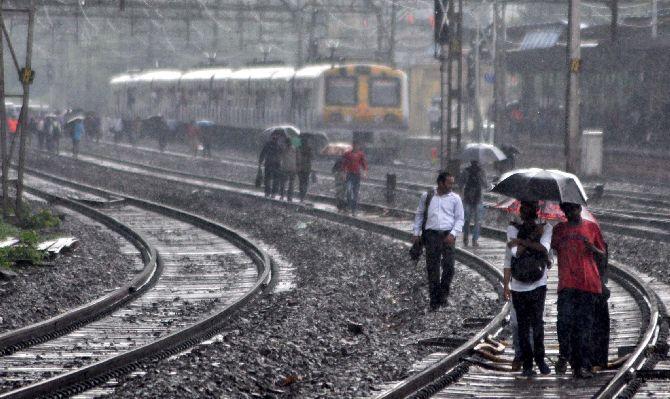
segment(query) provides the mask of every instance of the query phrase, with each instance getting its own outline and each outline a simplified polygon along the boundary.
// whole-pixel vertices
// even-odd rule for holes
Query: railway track
[[[642,238],[663,241],[670,241],[670,210],[658,212],[614,209],[603,209],[595,207],[590,208],[605,231]],[[428,188],[431,184],[401,182],[402,187],[397,190],[409,195],[417,196]],[[258,164],[243,159],[235,158],[226,160],[212,161],[213,162],[220,162],[226,165],[244,166],[255,172]],[[363,184],[378,190],[385,190],[385,182],[369,177]],[[491,193],[486,193],[485,198],[487,207],[492,208],[504,197]],[[161,169],[142,163],[131,162],[131,164],[141,167],[150,167],[156,170]],[[177,153],[169,153],[170,156],[189,158],[187,154]],[[141,150],[159,153],[157,150],[141,147]],[[329,170],[322,178],[332,180]],[[115,158],[99,155],[94,156],[112,160],[119,160]],[[230,180],[218,179],[230,183]],[[248,183],[246,187],[252,187]]]
[[[139,363],[175,354],[213,335],[232,314],[259,294],[271,281],[271,262],[263,251],[234,231],[196,216],[163,206],[133,198],[111,195],[101,190],[71,184],[67,186],[30,175],[26,182],[30,193],[84,212],[125,233],[139,248],[146,266],[143,274],[130,284],[112,295],[131,293],[112,303],[106,301],[101,309],[99,301],[86,306],[87,312],[64,316],[2,335],[0,341],[6,355],[0,358],[0,398],[27,398],[76,394],[135,368]],[[65,319],[69,326],[59,328]]]
[[[392,398],[413,395],[424,397],[441,390],[440,384],[458,382],[449,386],[442,396],[447,397],[462,395],[467,396],[475,392],[485,395],[496,396],[494,386],[511,395],[521,393],[531,398],[546,392],[548,396],[558,395],[568,387],[573,387],[576,397],[610,397],[623,388],[634,378],[636,370],[651,365],[654,345],[665,346],[666,334],[661,334],[659,339],[659,317],[665,316],[652,289],[623,265],[612,267],[611,286],[614,295],[610,301],[612,322],[612,339],[610,356],[616,358],[618,347],[633,347],[633,354],[619,369],[602,373],[590,382],[568,383],[566,377],[558,378],[553,376],[537,378],[537,385],[518,379],[512,374],[501,372],[491,377],[493,365],[484,360],[472,356],[474,347],[486,337],[499,331],[509,306],[503,307],[499,315],[469,341],[448,355],[437,355],[417,367],[417,373],[407,381],[397,382],[379,397]],[[179,181],[183,184],[204,185],[209,188],[241,191],[246,195],[260,195],[257,191],[245,184],[203,177],[125,162],[85,156],[80,159],[120,170]],[[356,219],[347,218],[346,223],[407,240],[412,212],[363,204],[361,217]],[[502,232],[485,228],[486,233],[474,255],[458,250],[460,260],[470,257],[486,260],[488,265],[492,264],[501,265],[504,245]],[[333,198],[314,196],[315,203],[313,208],[301,207],[307,213],[312,212],[341,222],[342,216],[333,215]],[[547,351],[550,356],[557,354],[554,325],[555,315],[552,311],[554,298],[548,294],[547,309],[547,335],[549,342]],[[489,280],[500,288],[500,270],[494,271],[487,272]],[[505,362],[511,362],[510,349],[504,349],[502,353],[495,354]],[[299,205],[276,202],[282,206],[295,207]],[[438,376],[438,386],[431,385]],[[486,383],[494,380],[496,385]],[[549,284],[556,284],[555,278]]]

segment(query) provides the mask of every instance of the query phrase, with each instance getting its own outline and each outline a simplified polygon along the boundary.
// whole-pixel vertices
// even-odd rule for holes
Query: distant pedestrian
[[[473,160],[468,167],[464,169],[459,178],[459,184],[463,189],[463,200],[465,215],[465,222],[463,230],[463,242],[466,247],[469,243],[470,229],[471,222],[473,224],[472,235],[472,243],[473,247],[477,247],[480,233],[482,215],[484,211],[482,196],[482,192],[487,186],[487,181],[485,173],[478,161]]]
[[[283,143],[281,157],[281,169],[280,198],[292,202],[293,198],[295,178],[297,171],[297,153],[295,140],[287,137]]]
[[[528,202],[522,201],[520,208],[521,223],[511,223],[507,230],[507,244],[504,263],[504,296],[506,300],[512,300],[517,323],[517,335],[524,376],[529,377],[533,375],[533,359],[542,374],[549,374],[550,370],[545,361],[544,336],[544,323],[543,316],[547,286],[547,271],[549,264],[548,254],[550,249],[552,229],[550,225],[537,223],[538,207],[537,202]],[[532,346],[529,334],[532,328]],[[526,265],[530,268],[523,269]]]
[[[559,358],[555,366],[557,375],[565,373],[569,362],[576,378],[589,378],[593,377],[591,368],[593,364],[591,343],[597,299],[602,293],[602,284],[594,255],[605,256],[605,244],[600,229],[596,223],[581,218],[581,205],[561,202],[560,207],[568,220],[554,226],[551,247],[557,254],[559,280],[558,285],[558,301],[557,330],[559,345]]]
[[[142,133],[142,121],[139,116],[136,116],[134,120],[133,120],[131,124],[131,128],[128,132],[129,136],[129,141],[133,147],[136,146],[137,143]]]
[[[427,274],[429,283],[430,309],[434,311],[440,307],[446,305],[451,283],[454,275],[455,259],[455,241],[462,231],[464,220],[463,204],[460,197],[452,191],[454,183],[454,177],[447,172],[441,172],[437,178],[437,188],[430,192],[424,193],[419,202],[414,221],[412,241],[414,243],[421,239],[425,245]],[[425,231],[421,231],[425,213],[426,217]]]
[[[367,178],[368,166],[366,157],[361,144],[358,142],[354,142],[352,149],[346,152],[343,156],[343,167],[346,174],[346,180],[347,200],[352,216],[356,216],[358,204],[360,184],[361,178]]]
[[[336,159],[336,160],[331,170],[333,174],[335,187],[335,191],[336,205],[338,212],[345,212],[347,207],[346,196],[346,174],[344,170],[344,158],[341,156]]]
[[[84,122],[82,119],[76,119],[72,124],[72,132],[71,130],[72,138],[72,148],[73,158],[77,159],[78,157],[80,147],[80,143],[82,139],[85,135],[85,131]]]
[[[282,177],[281,170],[281,163],[282,147],[280,141],[284,136],[282,131],[278,129],[272,132],[269,140],[264,145],[259,156],[259,167],[264,166],[264,189],[265,197],[272,197],[279,192],[280,185]]]
[[[304,202],[308,189],[310,181],[310,176],[312,172],[312,165],[313,151],[309,140],[303,138],[298,152],[298,169],[299,191],[299,196],[300,202]]]
[[[200,130],[195,121],[191,121],[186,128],[186,134],[188,143],[191,150],[191,154],[193,157],[197,157],[198,149],[200,145]]]

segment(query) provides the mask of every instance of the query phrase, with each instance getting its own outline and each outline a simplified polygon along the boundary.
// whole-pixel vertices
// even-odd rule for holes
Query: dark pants
[[[281,171],[280,171],[278,166],[270,165],[266,165],[264,172],[264,192],[266,197],[274,196],[279,190],[282,177]]]
[[[286,197],[288,201],[292,201],[294,189],[295,173],[291,172],[283,171],[281,179],[280,192],[280,197],[283,199],[286,191]]]
[[[300,171],[299,173],[298,171],[299,187],[299,193],[300,201],[304,201],[304,199],[308,190],[309,184],[309,180],[311,172],[309,171]]]
[[[72,139],[72,148],[73,156],[74,158],[78,158],[80,142],[80,140]]]
[[[557,332],[559,344],[559,355],[569,361],[573,370],[580,368],[590,369],[592,365],[592,359],[591,342],[594,320],[596,299],[598,295],[583,291],[567,288],[559,292],[557,307],[558,312],[557,317]]]
[[[544,344],[544,324],[543,315],[546,293],[546,286],[542,286],[530,291],[512,291],[512,298],[513,304],[516,314],[518,326],[518,336],[523,364],[524,371],[532,369],[534,359],[538,365],[544,362],[545,353]],[[533,344],[531,345],[529,332],[532,327]]]
[[[348,204],[352,213],[356,213],[358,204],[359,191],[360,187],[360,175],[355,173],[347,173],[346,179],[346,183],[347,197]]]
[[[429,285],[430,305],[434,307],[440,305],[448,297],[451,283],[454,275],[455,265],[454,247],[447,245],[444,241],[445,237],[449,234],[449,231],[444,231],[426,230],[423,236],[426,252],[426,262]]]
[[[592,360],[592,364],[606,369],[608,362],[608,355],[610,331],[610,320],[607,300],[605,296],[601,295],[597,295],[595,302],[595,309],[593,329],[592,340],[593,353]]]

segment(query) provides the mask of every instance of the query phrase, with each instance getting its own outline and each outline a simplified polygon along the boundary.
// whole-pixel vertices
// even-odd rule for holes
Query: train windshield
[[[376,78],[371,79],[370,90],[370,105],[377,107],[394,107],[399,106],[400,100],[400,80],[397,78]]]
[[[356,105],[357,101],[357,94],[356,90],[357,86],[357,82],[355,78],[349,77],[329,77],[326,81],[326,103],[329,105]]]

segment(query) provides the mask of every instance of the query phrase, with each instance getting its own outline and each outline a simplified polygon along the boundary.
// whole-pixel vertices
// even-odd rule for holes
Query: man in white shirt
[[[464,211],[461,199],[452,189],[454,184],[454,177],[447,172],[441,172],[437,178],[437,186],[429,199],[428,193],[424,193],[420,199],[416,213],[413,230],[412,243],[422,239],[426,249],[426,261],[430,298],[430,309],[434,311],[447,304],[447,299],[454,273],[455,261],[454,255],[456,238],[461,234],[464,223]],[[426,215],[425,222],[425,228],[422,232],[424,214]],[[427,198],[429,202],[426,207]]]

